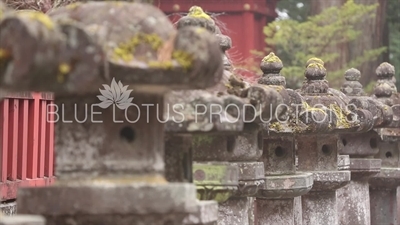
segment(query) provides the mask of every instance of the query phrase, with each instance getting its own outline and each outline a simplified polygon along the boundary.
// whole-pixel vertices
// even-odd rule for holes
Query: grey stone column
[[[380,138],[378,145],[379,153],[375,155],[375,159],[382,159],[382,167],[380,173],[374,176],[369,180],[370,186],[371,221],[371,224],[399,224],[400,222],[399,218],[400,210],[396,191],[400,185],[400,96],[396,89],[394,76],[395,72],[395,68],[388,63],[384,62],[377,67],[376,74],[378,79],[374,91],[373,97],[384,105],[385,109],[393,113],[390,123],[384,124],[377,132]]]
[[[369,182],[370,186],[370,195],[371,217],[371,224],[398,224],[400,221],[398,220],[400,212],[399,204],[397,194],[398,187],[400,186],[400,159],[399,155],[400,151],[398,143],[386,141],[380,141],[378,145],[380,151],[376,158],[380,158],[382,161],[382,167],[380,173],[370,178]]]
[[[350,180],[350,171],[338,171],[338,137],[335,135],[308,135],[310,136],[302,135],[297,138],[297,143],[299,162],[299,170],[304,171],[313,172],[314,182],[313,187],[309,193],[302,196],[302,214],[303,224],[321,224],[338,225],[338,218],[336,190],[347,184]]]
[[[234,146],[233,153],[230,158],[230,163],[233,165],[237,165],[239,169],[239,178],[238,191],[230,198],[225,202],[221,204],[219,208],[220,214],[220,218],[218,222],[219,225],[225,225],[238,224],[249,225],[255,222],[252,216],[254,212],[254,197],[259,189],[264,185],[264,167],[262,162],[257,162],[262,154],[263,138],[263,131],[259,125],[255,124],[246,124],[244,128],[243,133],[237,136],[236,137],[232,144]]]
[[[220,107],[224,109],[223,99],[229,99],[230,97],[223,98],[212,95],[207,91],[195,90],[189,91],[172,92],[167,95],[166,104],[170,111],[168,121],[166,125],[167,136],[165,140],[166,145],[165,147],[166,179],[171,182],[193,183],[193,179],[197,184],[210,182],[215,184],[207,184],[213,186],[220,180],[212,176],[216,175],[223,180],[229,183],[229,172],[236,172],[227,165],[228,171],[217,171],[220,169],[224,170],[223,164],[215,165],[201,165],[197,163],[193,171],[193,145],[196,146],[207,143],[207,136],[220,136],[225,137],[224,133],[237,133],[242,131],[243,127],[243,121],[239,120],[235,122],[221,122],[224,121],[233,121],[229,114],[223,115],[219,115],[224,118],[220,120],[217,119],[209,121],[210,116],[204,116],[196,115],[196,108],[193,107],[194,103],[205,105],[215,102],[221,101]],[[185,218],[184,223],[190,225],[206,225],[218,222],[218,202],[209,200],[214,198],[207,194],[204,195],[208,197],[200,196],[201,201],[197,201],[197,205],[194,212],[190,214]],[[184,104],[186,108],[178,113],[183,117],[178,119],[177,114],[172,114],[174,105]],[[203,130],[204,124],[218,129]],[[182,119],[178,124],[176,121]],[[195,136],[193,144],[193,134]],[[220,199],[220,194],[216,199]]]
[[[194,180],[199,189],[198,191],[202,198],[212,197],[219,202],[219,214],[218,225],[247,225],[252,223],[252,204],[254,200],[252,197],[256,194],[259,187],[263,185],[264,181],[264,171],[263,164],[256,161],[262,155],[262,131],[257,124],[246,124],[242,134],[222,137],[215,136],[211,137],[198,136],[193,143],[194,147],[194,157],[196,161],[194,172]],[[224,183],[220,183],[215,180],[215,184],[211,185],[211,180],[207,186],[206,181],[202,181],[200,176],[201,172],[200,168],[207,166],[209,171],[213,170],[217,177],[221,176],[225,173],[236,168],[237,172],[237,180],[236,186],[230,186],[228,182]],[[225,166],[217,170],[217,165]],[[224,182],[228,180],[225,179],[219,179]],[[226,160],[224,164],[223,160]]]
[[[263,188],[261,188],[257,194],[256,205],[257,212],[256,225],[271,224],[283,224],[294,225],[299,218],[299,204],[295,209],[295,198],[305,194],[310,191],[313,184],[312,173],[302,173],[296,172],[295,161],[295,142],[293,136],[282,134],[281,137],[277,136],[270,136],[266,135],[264,141],[264,147],[262,159],[265,169],[265,184]]]
[[[339,219],[339,224],[348,225],[370,225],[370,211],[369,186],[368,179],[372,176],[380,172],[381,160],[379,159],[367,158],[379,152],[377,145],[379,138],[375,131],[369,131],[371,132],[360,134],[346,134],[341,137],[341,141],[344,146],[340,152],[343,154],[350,155],[350,162],[351,180],[349,184],[342,188],[338,189],[337,193],[338,203]]]

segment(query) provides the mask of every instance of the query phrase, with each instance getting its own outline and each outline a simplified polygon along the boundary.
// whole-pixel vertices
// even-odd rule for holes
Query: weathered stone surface
[[[339,151],[340,154],[356,156],[368,156],[377,154],[379,152],[378,145],[379,137],[375,131],[370,131],[370,132],[359,134],[347,134],[341,135],[341,139],[343,146]]]
[[[230,163],[230,164],[238,167],[239,169],[239,178],[238,189],[236,193],[235,192],[235,197],[248,197],[255,196],[259,189],[263,187],[265,181],[263,164],[260,162],[239,162],[237,163]]]
[[[264,187],[260,189],[257,194],[257,198],[274,199],[285,199],[292,198],[303,195],[309,192],[313,186],[313,175],[310,173],[297,173],[293,175],[268,176],[266,178]]]
[[[0,24],[1,30],[0,48],[5,49],[9,53],[10,57],[2,59],[6,64],[1,74],[1,85],[12,90],[23,91],[51,91],[61,95],[96,93],[101,84],[107,83],[114,77],[132,85],[136,91],[158,93],[177,88],[187,88],[190,82],[193,88],[204,88],[214,86],[222,76],[223,65],[218,40],[212,35],[207,32],[200,32],[195,28],[189,28],[181,29],[177,32],[166,16],[158,9],[153,6],[145,4],[121,2],[117,3],[105,2],[89,2],[66,7],[62,7],[51,11],[48,16],[38,13],[24,13],[7,16]],[[47,34],[41,39],[34,31],[35,29]],[[15,30],[10,28],[12,24],[17,24],[21,29]],[[19,65],[19,61],[25,61],[23,65]],[[131,11],[139,12],[132,16]],[[24,32],[30,34],[24,38]],[[44,78],[48,82],[41,82]]]
[[[82,182],[70,183],[67,185],[58,185],[45,188],[29,188],[20,190],[18,201],[18,209],[19,213],[33,213],[45,216],[47,220],[47,225],[66,225],[72,223],[81,225],[92,224],[110,224],[111,222],[115,224],[133,224],[137,225],[152,224],[165,224],[169,221],[175,224],[182,224],[185,215],[195,211],[195,186],[188,184],[150,184],[126,183],[126,180],[106,182],[100,180],[96,182],[86,184]],[[39,201],[42,202],[46,199],[45,204],[35,204]],[[157,199],[158,204],[154,204]],[[59,207],[54,208],[55,204]]]
[[[371,218],[371,225],[378,224],[399,224],[398,216],[400,213],[398,206],[398,200],[396,196],[396,189],[383,189],[379,190],[375,189],[370,189],[370,196]]]
[[[355,181],[351,180],[349,184],[337,190],[336,194],[338,199],[337,206],[338,213],[339,217],[339,224],[342,225],[348,224],[349,225],[370,225],[370,207],[369,188],[368,184],[364,181]]]
[[[293,212],[294,204],[294,199],[271,200],[258,199],[256,200],[258,212],[257,217],[257,225],[272,224],[281,224],[294,225],[294,210]]]
[[[341,170],[348,170],[350,167],[350,159],[349,155],[339,155],[338,158],[338,169]]]
[[[248,216],[249,210],[249,201],[252,201],[248,198],[230,198],[229,200],[219,205],[218,209],[219,213],[218,214],[219,218],[218,219],[218,225],[230,225],[234,224],[249,225],[249,220]]]
[[[336,191],[327,191],[325,192],[310,192],[307,194],[302,196],[302,222],[304,225],[309,224],[327,224],[331,225],[338,224],[338,214],[336,202]]]
[[[197,204],[195,211],[188,216],[184,219],[184,224],[187,225],[211,225],[217,222],[218,218],[218,203],[214,201],[198,201]]]
[[[194,152],[193,159],[197,161],[211,161],[215,160],[226,161],[247,161],[252,160],[256,161],[260,157],[262,153],[263,140],[263,132],[259,126],[255,124],[247,124],[244,128],[243,133],[239,135],[229,135],[224,136],[208,135],[198,135],[193,137],[193,148]]]
[[[170,133],[182,134],[187,133],[194,134],[235,133],[243,130],[244,123],[242,117],[242,106],[244,102],[236,96],[223,96],[219,97],[203,90],[193,90],[191,91],[175,91],[167,94],[165,100],[164,121],[166,121],[166,131]],[[235,107],[228,106],[235,103]]]

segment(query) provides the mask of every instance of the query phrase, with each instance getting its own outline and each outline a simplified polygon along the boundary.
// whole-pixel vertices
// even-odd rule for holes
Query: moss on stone
[[[335,114],[337,118],[337,120],[336,127],[341,128],[350,128],[351,126],[349,122],[348,123],[346,115],[343,112],[339,105],[335,104],[330,104],[330,107]]]
[[[323,70],[325,70],[324,66],[322,65],[324,64],[316,63],[312,63],[308,65],[307,68],[313,68]]]
[[[55,25],[49,16],[41,12],[37,11],[25,10],[20,10],[22,11],[17,11],[18,14],[22,16],[25,16],[33,20],[39,21],[41,23],[49,29],[51,30],[54,29]]]
[[[307,63],[307,65],[313,63],[317,63],[323,65],[324,65],[324,61],[321,60],[321,59],[314,57],[312,58],[311,58],[307,61],[306,65]]]
[[[153,50],[157,51],[163,44],[163,40],[156,34],[149,34],[139,33],[132,38],[126,42],[120,44],[115,48],[114,49],[113,54],[113,58],[116,59],[120,59],[124,61],[129,61],[133,60],[133,58],[136,47],[142,44],[148,44]]]
[[[279,132],[284,130],[283,129],[283,128],[281,123],[279,122],[273,122],[275,123],[271,123],[269,126],[270,128],[274,130]]]
[[[81,5],[83,4],[80,2],[76,2],[71,4],[70,4],[65,7],[68,9],[75,9]]]
[[[327,113],[322,109],[320,108],[311,107],[307,102],[303,102],[303,106],[306,112],[307,111],[319,111],[325,114]]]
[[[192,6],[189,10],[188,16],[191,17],[197,18],[201,18],[209,20],[212,20],[212,18],[204,12],[204,11],[201,7],[197,6]]]
[[[212,144],[213,140],[214,142],[214,137],[210,135],[204,135],[200,134],[198,135],[194,135],[192,139],[192,143],[194,147],[198,147],[202,145],[208,144]]]
[[[278,57],[272,52],[270,53],[262,59],[262,62],[272,63],[277,62],[282,62],[279,57]]]
[[[193,63],[193,59],[192,55],[184,51],[180,50],[174,50],[172,54],[172,59],[175,60],[186,70],[191,68]]]
[[[168,69],[172,69],[173,67],[173,65],[172,61],[161,62],[159,61],[150,61],[148,64],[149,67],[154,68],[160,68],[168,70]]]

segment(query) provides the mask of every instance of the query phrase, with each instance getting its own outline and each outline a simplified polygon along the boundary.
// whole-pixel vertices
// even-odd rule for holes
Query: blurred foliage
[[[284,68],[281,74],[286,77],[288,87],[296,89],[302,85],[305,62],[310,58],[315,57],[321,58],[326,63],[334,62],[341,55],[337,52],[329,51],[341,44],[347,44],[356,39],[360,36],[361,32],[356,29],[355,25],[363,20],[367,16],[374,17],[377,4],[371,5],[356,4],[353,0],[348,0],[345,4],[340,7],[331,7],[326,9],[321,13],[317,15],[309,17],[303,22],[292,19],[277,20],[264,27],[264,32],[266,36],[266,42],[268,46],[273,46],[277,55],[280,57],[284,64]],[[344,64],[335,71],[328,71],[327,79],[330,81],[341,79],[344,73],[348,68],[357,67],[364,63],[372,60],[384,52],[387,48],[384,47],[365,51],[364,54],[359,56]],[[273,50],[267,49],[268,52]]]
[[[400,1],[398,0],[390,0],[388,1],[387,10],[387,19],[389,31],[389,57],[390,63],[394,65],[396,69],[397,88],[400,90]]]
[[[309,0],[279,0],[277,4],[277,9],[281,12],[286,13],[289,17],[289,18],[293,19],[297,21],[302,21],[300,22],[307,20],[307,19],[310,14],[310,6],[311,1]]]

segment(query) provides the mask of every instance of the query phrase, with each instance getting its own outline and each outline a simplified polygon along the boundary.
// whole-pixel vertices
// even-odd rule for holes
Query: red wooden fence
[[[6,99],[3,99],[0,103],[0,201],[5,201],[15,199],[17,194],[17,188],[21,186],[42,186],[51,184],[54,180],[53,168],[54,156],[54,125],[52,115],[47,113],[48,110],[52,110],[53,96],[51,93],[19,93],[17,94],[8,94]]]

